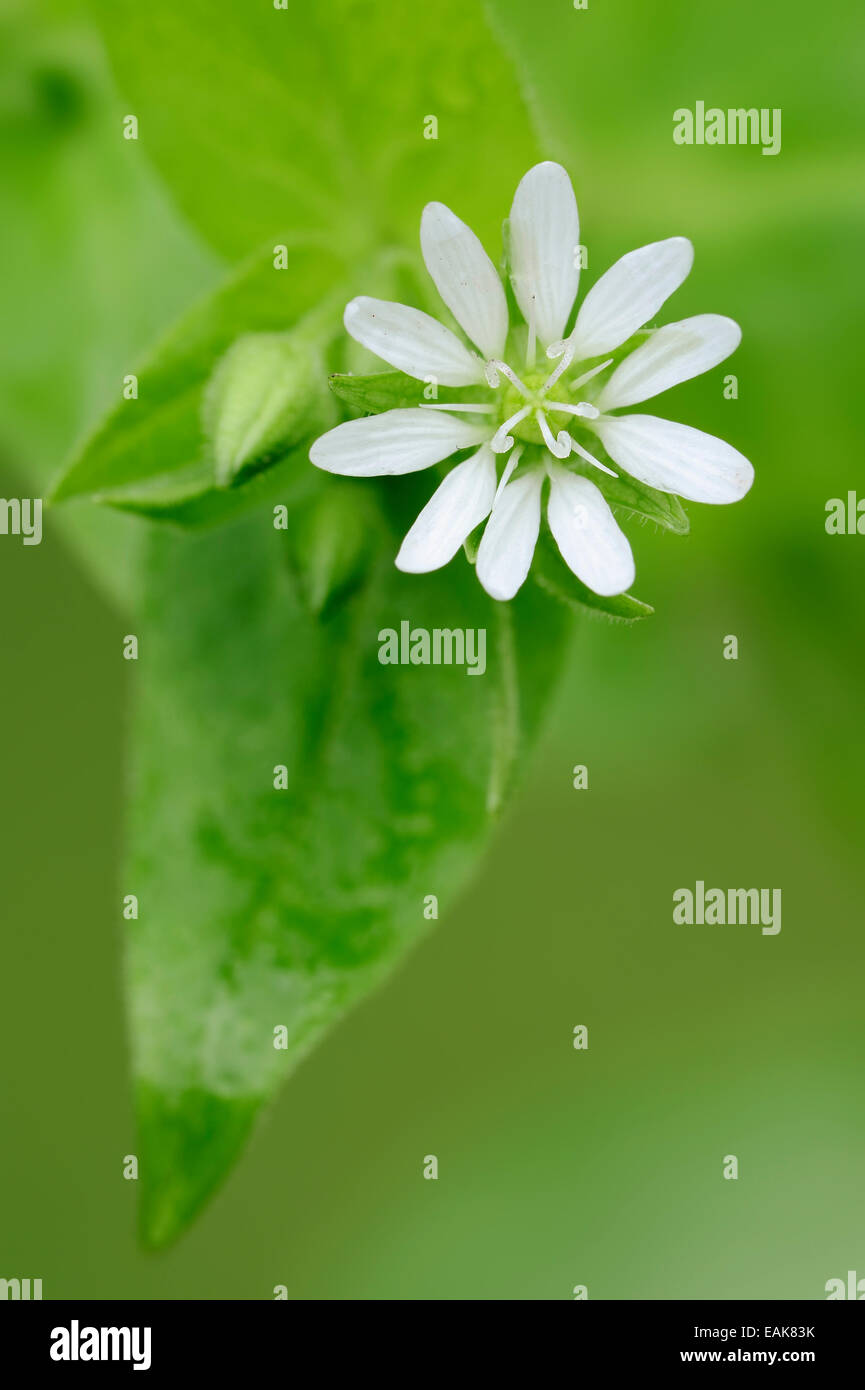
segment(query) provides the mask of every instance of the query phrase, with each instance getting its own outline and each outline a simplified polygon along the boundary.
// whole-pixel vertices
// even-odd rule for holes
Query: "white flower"
[[[629,589],[635,574],[631,550],[599,486],[563,462],[573,456],[609,475],[613,471],[587,448],[595,435],[611,460],[644,485],[698,502],[727,503],[743,498],[753,479],[753,467],[734,447],[697,429],[645,414],[614,414],[716,366],[737,347],[742,334],[730,318],[705,313],[646,333],[641,344],[617,362],[614,353],[645,325],[686,278],[694,259],[689,240],[675,236],[623,255],[591,288],[565,337],[579,282],[579,219],[571,182],[562,166],[547,161],[529,170],[516,190],[509,221],[508,267],[513,293],[526,324],[510,325],[504,284],[474,233],[442,203],[431,203],[423,210],[420,239],[424,261],[442,299],[474,348],[428,314],[403,305],[364,297],[354,298],[345,310],[345,327],[356,340],[403,373],[447,387],[477,387],[484,399],[469,403],[437,403],[397,409],[341,424],[317,440],[309,453],[313,464],[332,473],[361,477],[415,472],[472,449],[445,477],[403,541],[395,563],[404,571],[421,574],[444,566],[488,516],[477,554],[477,578],[495,599],[513,598],[528,574],[540,528],[543,486],[548,479],[547,523],[566,563],[583,583],[602,596]],[[519,349],[526,364],[520,377],[504,359]],[[557,366],[535,367],[540,347]],[[500,477],[496,461],[510,454]]]

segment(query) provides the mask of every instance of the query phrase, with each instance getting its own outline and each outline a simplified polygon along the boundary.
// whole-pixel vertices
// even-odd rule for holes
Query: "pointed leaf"
[[[260,1106],[321,1034],[374,985],[431,925],[424,913],[426,895],[436,894],[443,914],[478,854],[511,779],[517,754],[532,737],[554,681],[572,619],[529,585],[513,606],[493,604],[461,556],[445,570],[421,581],[394,568],[395,532],[363,586],[319,621],[301,601],[281,534],[263,512],[212,533],[154,532],[149,560],[148,607],[140,628],[131,876],[142,904],[140,919],[129,924],[128,973],[139,1103],[142,1218],[148,1244],[165,1244],[185,1226],[228,1171]],[[470,676],[465,665],[384,665],[379,659],[382,629],[398,628],[408,614],[413,628],[486,630],[486,671]],[[285,767],[286,789],[274,787],[274,768]],[[286,1049],[273,1046],[277,1028],[285,1028]]]
[[[492,38],[482,5],[464,0],[438,0],[435,6],[331,0],[326,4],[242,4],[235,0],[91,0],[121,91],[139,122],[138,147],[155,162],[183,210],[216,249],[234,259],[276,234],[325,234],[349,256],[378,233],[382,210],[401,243],[416,238],[418,219],[433,179],[439,199],[456,201],[481,236],[495,235],[517,179],[537,154],[510,68]]]

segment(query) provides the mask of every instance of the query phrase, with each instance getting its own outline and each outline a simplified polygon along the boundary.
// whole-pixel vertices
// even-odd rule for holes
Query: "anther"
[[[506,363],[497,359],[490,359],[487,363],[485,369],[488,381],[493,388],[499,384],[499,374],[504,375],[525,399],[530,399],[531,394],[527,387]]]
[[[571,450],[572,440],[566,431],[561,431],[557,437],[553,436],[543,410],[537,410],[536,417],[546,446],[553,455],[558,458],[566,458]]]
[[[494,435],[490,443],[490,447],[494,453],[505,453],[514,446],[514,438],[509,434],[509,430],[529,414],[530,406],[525,406],[502,424]]]
[[[552,387],[562,374],[568,367],[573,359],[573,348],[567,344],[563,344],[564,354],[557,366],[542,386],[540,394],[544,395],[548,389]],[[548,356],[550,355],[551,349],[548,349]]]

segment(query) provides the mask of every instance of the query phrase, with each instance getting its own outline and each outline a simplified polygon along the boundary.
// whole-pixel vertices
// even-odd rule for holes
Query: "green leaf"
[[[565,564],[549,535],[544,535],[539,540],[534,557],[531,575],[536,585],[545,593],[577,613],[602,616],[614,622],[631,623],[651,615],[655,611],[651,606],[628,594],[605,596],[597,595],[580,581]]]
[[[132,861],[127,876],[141,902],[140,919],[129,924],[128,977],[139,1110],[143,1238],[151,1245],[167,1244],[189,1222],[231,1167],[259,1109],[317,1038],[383,977],[430,926],[424,902],[433,893],[443,915],[485,842],[520,755],[536,731],[574,620],[529,585],[511,606],[489,601],[462,555],[438,575],[404,576],[392,564],[400,536],[429,489],[404,479],[382,500],[397,512],[363,585],[317,620],[304,601],[286,551],[287,538],[263,511],[212,533],[153,532],[148,564],[148,605],[140,623]],[[382,665],[379,634],[405,620],[415,628],[486,629],[486,672],[475,676],[459,665]],[[274,768],[287,768],[287,790],[274,788]],[[277,1028],[285,1028],[286,1050],[273,1047]]]
[[[307,447],[305,443],[265,471],[252,475],[240,485],[228,490],[213,486],[213,471],[211,463],[200,463],[113,491],[102,499],[114,509],[151,520],[188,528],[211,527],[245,514],[265,503],[282,505],[292,511],[313,496],[315,482],[309,462]]]
[[[44,497],[71,443],[120,391],[122,379],[149,341],[223,273],[212,254],[170,205],[163,185],[147,162],[129,158],[129,143],[119,138],[117,99],[99,38],[79,4],[30,3],[0,5],[0,156],[3,214],[0,218],[0,265],[3,332],[0,342],[0,452],[27,477],[32,494]],[[112,604],[128,608],[135,602],[138,526],[130,519],[86,505],[56,512],[51,524]]]
[[[359,414],[371,414],[395,408],[421,405],[436,399],[424,394],[429,388],[425,382],[398,371],[362,375],[338,373],[330,376],[329,385],[333,393]],[[482,401],[489,398],[489,391],[473,387],[454,388],[448,387],[447,400],[455,403]]]
[[[322,234],[349,256],[361,258],[385,240],[414,245],[421,208],[432,196],[454,204],[480,235],[495,241],[515,183],[537,155],[511,71],[492,38],[481,5],[467,0],[437,0],[435,6],[341,0],[276,8],[271,0],[252,5],[232,0],[165,0],[91,0],[129,110],[139,117],[139,139],[127,153],[154,159],[186,215],[218,250],[235,259],[253,246],[284,232]]]
[[[254,331],[284,331],[301,320],[304,339],[318,337],[323,346],[339,334],[343,291],[333,289],[345,271],[340,262],[316,248],[298,248],[292,253],[289,270],[276,270],[271,251],[261,253],[182,319],[138,370],[138,398],[121,400],[79,449],[53,489],[52,503],[78,497],[109,503],[117,493],[120,504],[128,504],[145,483],[153,501],[158,495],[174,501],[178,489],[186,496],[216,487],[216,478],[206,463],[202,411],[205,387],[217,361],[241,335]]]

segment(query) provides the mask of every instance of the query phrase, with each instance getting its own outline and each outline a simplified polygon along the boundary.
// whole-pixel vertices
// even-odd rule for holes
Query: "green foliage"
[[[214,469],[206,450],[203,417],[205,389],[219,359],[244,335],[253,332],[285,333],[293,324],[315,353],[324,353],[340,331],[341,297],[333,288],[345,271],[340,262],[316,248],[298,247],[291,253],[288,270],[276,270],[272,250],[265,251],[230,276],[226,283],[186,314],[138,370],[138,398],[122,399],[78,450],[54,487],[52,502],[82,497],[132,508],[140,498],[145,511],[160,507],[169,514],[179,503],[218,487]],[[216,407],[212,396],[210,409],[212,429]]]
[[[215,248],[234,259],[284,229],[318,236],[356,260],[386,242],[416,244],[420,208],[431,196],[453,204],[481,235],[495,240],[514,184],[537,155],[510,69],[492,40],[480,3],[451,0],[413,6],[364,0],[331,0],[325,5],[289,0],[285,10],[266,0],[252,6],[233,0],[158,0],[143,7],[135,0],[92,0],[120,86],[139,121],[139,149],[156,162],[185,212]]]
[[[377,981],[425,930],[424,898],[434,892],[444,912],[473,864],[512,776],[514,759],[533,734],[557,674],[571,617],[529,586],[510,607],[489,601],[463,557],[421,584],[391,563],[405,517],[392,526],[359,588],[319,619],[310,613],[285,554],[286,538],[262,513],[219,529],[180,538],[161,528],[152,536],[137,682],[131,876],[144,904],[140,920],[131,925],[129,968],[139,1113],[143,1235],[149,1244],[165,1244],[187,1223],[233,1161],[259,1106],[328,1026]],[[462,666],[381,666],[378,633],[408,618],[418,627],[470,627],[487,629],[487,671],[471,677]],[[287,1049],[273,1047],[276,1027],[287,1028]],[[275,789],[274,769],[287,768],[287,788]],[[405,513],[418,505],[411,487]]]
[[[310,478],[308,451],[305,443],[265,470],[244,478],[241,485],[226,489],[215,486],[212,463],[204,461],[178,469],[169,475],[157,475],[152,479],[113,490],[102,499],[115,509],[135,516],[186,528],[195,528],[217,525],[265,505],[282,505],[293,510],[314,492],[314,480]]]
[[[4,329],[0,342],[0,450],[30,490],[44,497],[75,437],[89,427],[95,415],[119,398],[123,379],[155,335],[220,276],[219,266],[189,226],[181,222],[148,162],[136,156],[136,146],[120,139],[120,115],[98,36],[75,0],[17,0],[0,8],[0,264]],[[115,606],[132,607],[137,584],[136,557],[141,530],[132,519],[87,505],[58,509],[48,524]]]

